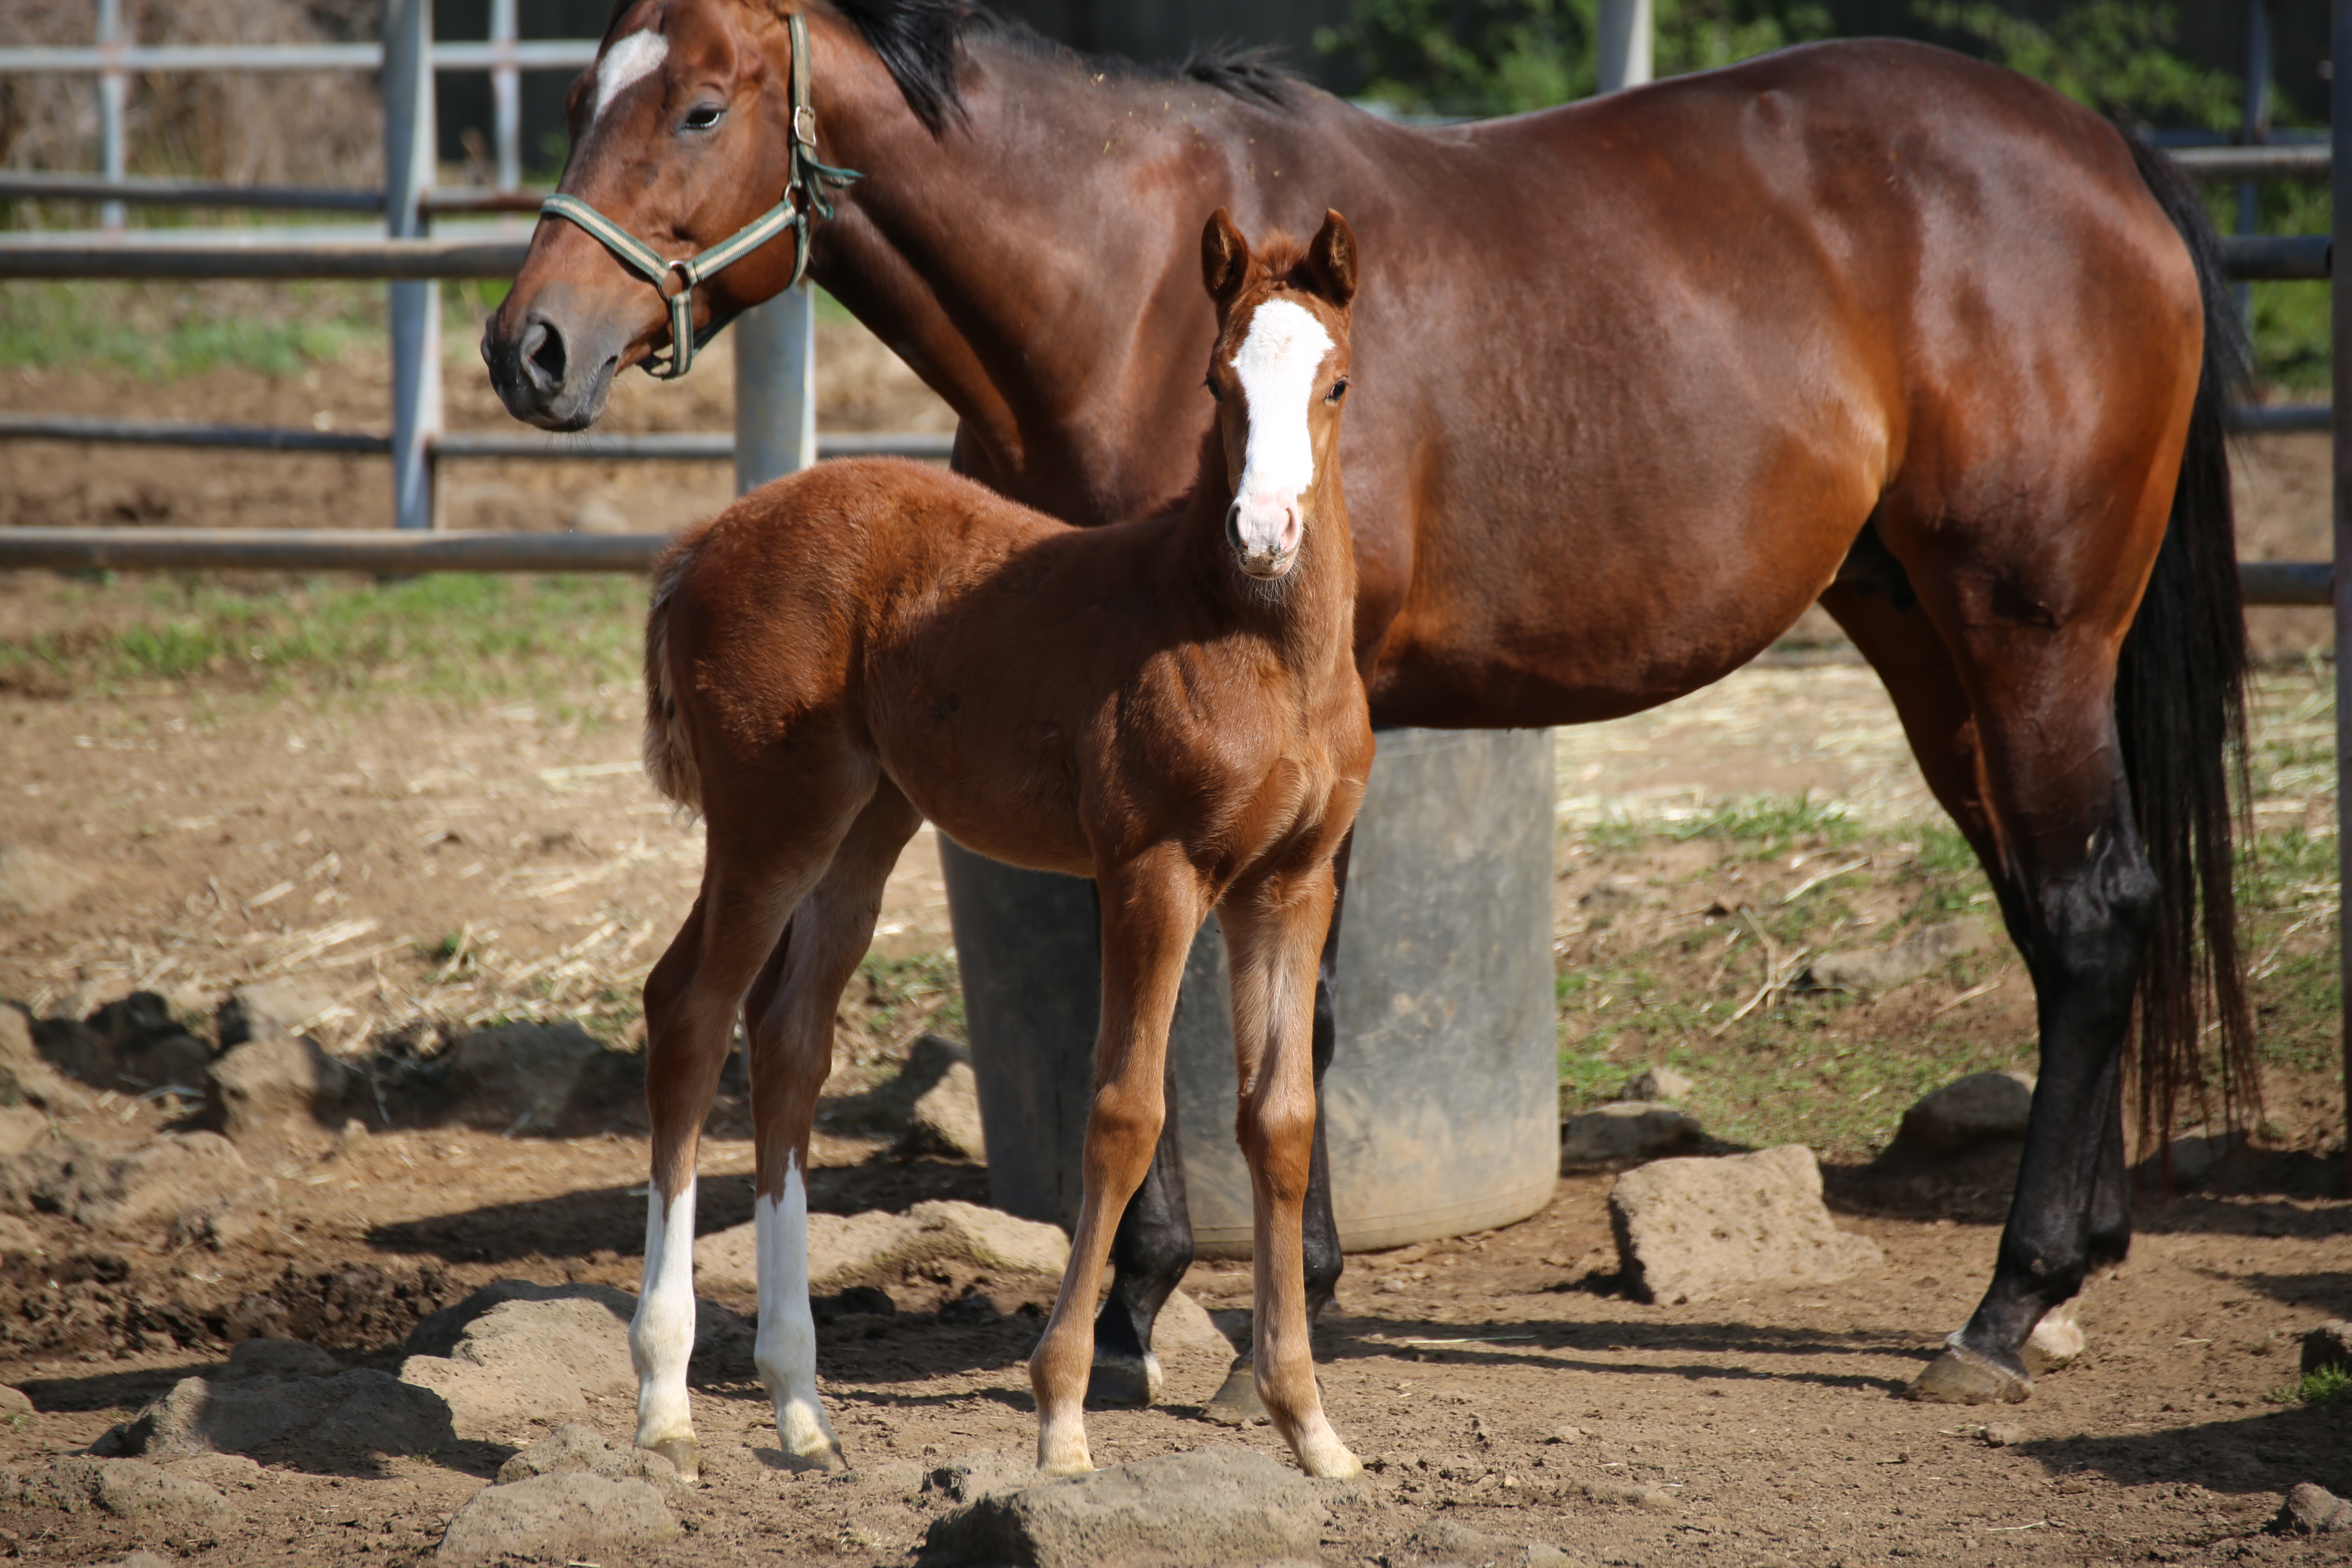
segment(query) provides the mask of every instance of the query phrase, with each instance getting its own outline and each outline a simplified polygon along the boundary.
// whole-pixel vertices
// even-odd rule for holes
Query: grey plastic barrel
[[[1345,1250],[1371,1250],[1500,1226],[1530,1215],[1550,1199],[1557,1169],[1557,1069],[1551,929],[1554,773],[1549,731],[1383,731],[1359,824],[1342,930],[1337,1003],[1339,1037],[1324,1098],[1336,1215]],[[1080,1159],[1099,1010],[1099,915],[1090,882],[993,862],[941,840],[995,1205],[1015,1214],[1073,1226],[1080,1201]],[[1234,1137],[1236,1103],[1223,943],[1213,917],[1192,949],[1171,1047],[1195,1245],[1203,1256],[1247,1257],[1251,1232],[1250,1179]]]

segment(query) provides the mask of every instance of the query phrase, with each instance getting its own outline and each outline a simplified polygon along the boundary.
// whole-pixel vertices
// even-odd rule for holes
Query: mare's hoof
[[[1203,1415],[1218,1424],[1236,1427],[1265,1423],[1271,1419],[1256,1390],[1254,1363],[1249,1358],[1236,1359],[1222,1386],[1204,1407]]]
[[[698,1483],[698,1450],[696,1442],[690,1436],[666,1440],[649,1446],[649,1450],[669,1460],[675,1468],[681,1482],[690,1485]]]
[[[2020,1403],[2028,1399],[2033,1390],[2031,1375],[2003,1367],[1990,1358],[1954,1341],[1906,1388],[1904,1397],[1921,1402],[1957,1404]]]
[[[1164,1376],[1156,1357],[1147,1352],[1141,1358],[1098,1353],[1091,1370],[1086,1395],[1087,1405],[1097,1408],[1144,1408],[1157,1403],[1164,1389]]]
[[[793,1468],[807,1471],[838,1472],[851,1468],[838,1441],[828,1440],[805,1451],[789,1454],[788,1461]]]

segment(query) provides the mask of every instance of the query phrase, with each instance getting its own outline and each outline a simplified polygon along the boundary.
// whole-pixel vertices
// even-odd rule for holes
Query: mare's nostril
[[[567,356],[562,334],[553,325],[543,321],[533,321],[526,330],[521,346],[521,359],[532,379],[544,386],[556,387],[563,384]]]
[[[1225,521],[1225,531],[1230,544],[1237,552],[1246,550],[1240,528],[1240,504],[1238,500],[1229,507]]]

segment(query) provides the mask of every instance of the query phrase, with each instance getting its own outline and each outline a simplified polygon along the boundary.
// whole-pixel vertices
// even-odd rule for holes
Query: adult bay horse
[[[2221,416],[2237,341],[2202,208],[2175,169],[2087,110],[2021,76],[1916,44],[1822,43],[1528,116],[1430,130],[1389,124],[1244,60],[1161,73],[1066,53],[960,0],[621,0],[598,63],[574,85],[563,191],[665,265],[735,237],[780,202],[816,221],[700,279],[678,315],[700,330],[788,285],[798,260],[958,410],[957,468],[1073,522],[1144,516],[1181,501],[1209,410],[1187,376],[1215,327],[1192,277],[1196,215],[1223,205],[1246,229],[1307,226],[1328,205],[1347,211],[1369,258],[1352,338],[1360,397],[1344,447],[1360,571],[1354,647],[1377,722],[1458,727],[1553,725],[1619,717],[1695,690],[1750,659],[1818,598],[1881,674],[1928,783],[1980,858],[2036,988],[2042,1062],[2016,1191],[1987,1294],[1913,1390],[1939,1400],[2023,1399],[2032,1387],[2029,1338],[2129,1244],[2121,1085],[2136,1015],[2143,1121],[2163,1122],[2218,1018],[2226,1093],[2256,1088],[2232,927],[2228,749],[2238,729],[2244,650]],[[551,429],[593,423],[614,373],[671,346],[668,304],[579,221],[544,221],[482,347],[509,410]],[[1190,1258],[1179,1202],[1155,1179],[1131,1206],[1097,1342],[1143,1386],[1150,1319]],[[1327,1300],[1340,1267],[1325,1195],[1308,1203],[1309,1291]],[[841,187],[812,161],[862,173]]]
[[[903,461],[831,464],[761,487],[675,543],[658,566],[646,637],[646,767],[666,796],[707,816],[707,863],[698,900],[645,988],[653,1141],[644,1290],[629,1337],[641,1381],[637,1442],[698,1473],[686,1385],[694,1326],[695,1152],[739,1016],[745,1019],[754,1118],[759,1367],[787,1453],[829,1467],[844,1458],[819,1397],[808,1293],[805,1159],[843,987],[869,945],[886,878],[925,816],[977,850],[1018,864],[1091,877],[1102,890],[1104,1005],[1084,1149],[1084,1199],[1058,1300],[1030,1365],[1040,1414],[1039,1468],[1058,1475],[1091,1469],[1083,1416],[1098,1288],[1115,1227],[1160,1141],[1167,1040],[1193,934],[1213,910],[1228,933],[1240,1137],[1255,1188],[1255,1387],[1304,1470],[1330,1478],[1361,1471],[1322,1413],[1309,1351],[1300,1224],[1316,1119],[1311,1063],[1314,976],[1336,895],[1334,857],[1354,824],[1374,747],[1351,646],[1355,567],[1339,461],[1356,242],[1335,212],[1307,246],[1275,237],[1257,257],[1220,209],[1202,234],[1200,267],[1219,327],[1207,374],[1221,416],[1182,511],[1103,528],[1072,528],[967,479]]]

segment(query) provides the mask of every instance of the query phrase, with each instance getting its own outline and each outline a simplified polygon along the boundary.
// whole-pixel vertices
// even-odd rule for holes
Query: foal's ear
[[[1204,283],[1210,294],[1221,306],[1230,302],[1239,291],[1246,279],[1250,258],[1247,242],[1222,205],[1210,216],[1202,237],[1202,258]]]
[[[1327,209],[1324,221],[1310,245],[1305,262],[1319,290],[1334,305],[1344,309],[1349,304],[1358,286],[1357,244],[1350,226],[1338,211]]]

